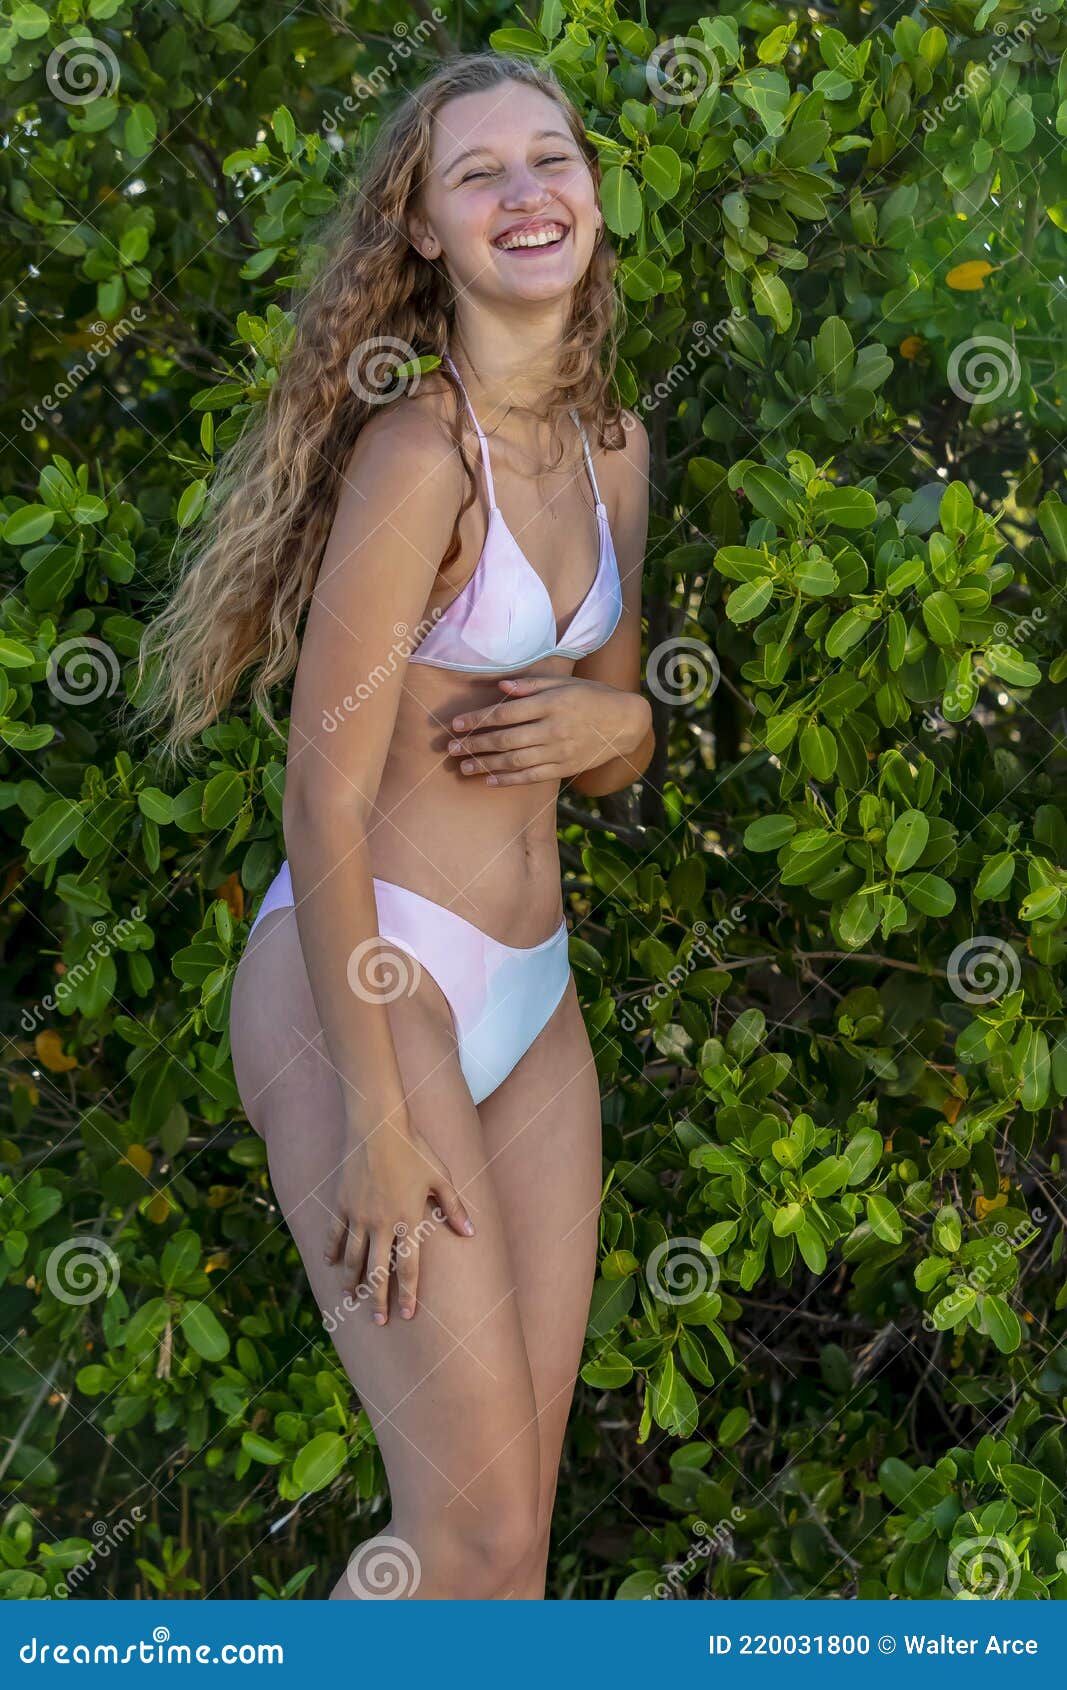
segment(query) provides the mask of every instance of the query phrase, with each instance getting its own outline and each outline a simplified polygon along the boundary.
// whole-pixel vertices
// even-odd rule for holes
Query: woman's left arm
[[[649,443],[646,428],[633,413],[623,412],[627,444],[612,456],[615,487],[613,533],[624,607],[610,639],[596,652],[577,662],[571,676],[519,676],[498,681],[505,698],[498,703],[451,721],[457,738],[448,745],[463,775],[502,785],[554,779],[565,782],[586,796],[600,796],[625,788],[638,779],[650,762],[655,745],[650,704],[641,692],[642,579],[648,524],[649,488]]]
[[[617,469],[616,523],[612,528],[622,587],[623,610],[613,635],[602,648],[575,664],[574,677],[611,687],[619,694],[620,727],[637,737],[631,746],[615,738],[606,759],[571,777],[568,785],[585,796],[597,797],[626,788],[639,778],[651,761],[655,745],[651,708],[641,689],[642,586],[649,517],[649,439],[646,428],[633,412],[624,412],[627,446],[612,457]]]

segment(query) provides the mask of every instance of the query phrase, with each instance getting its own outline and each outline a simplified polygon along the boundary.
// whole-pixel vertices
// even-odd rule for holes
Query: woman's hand
[[[348,1149],[341,1165],[335,1199],[336,1215],[329,1228],[324,1256],[327,1262],[337,1262],[346,1235],[343,1288],[349,1297],[355,1295],[366,1255],[374,1323],[387,1322],[391,1249],[395,1241],[398,1294],[401,1317],[410,1319],[415,1312],[421,1242],[437,1220],[445,1220],[461,1235],[472,1236],[475,1229],[454,1187],[449,1171],[414,1127],[399,1131],[385,1125]],[[440,1206],[432,1222],[424,1213],[429,1193],[435,1193]]]
[[[531,676],[501,679],[498,684],[511,696],[500,702],[453,718],[449,752],[460,761],[460,772],[469,778],[486,777],[486,784],[502,785],[569,779],[623,755],[640,745],[651,725],[651,707],[641,694],[622,691],[605,683],[569,676]]]

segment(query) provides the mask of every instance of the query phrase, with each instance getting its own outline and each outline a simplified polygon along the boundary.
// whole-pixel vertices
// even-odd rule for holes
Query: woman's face
[[[429,172],[421,194],[421,211],[410,220],[416,247],[431,261],[445,263],[457,293],[498,300],[544,301],[563,297],[577,284],[589,264],[599,227],[593,176],[560,108],[545,93],[512,80],[490,90],[457,97],[440,109],[435,120]]]

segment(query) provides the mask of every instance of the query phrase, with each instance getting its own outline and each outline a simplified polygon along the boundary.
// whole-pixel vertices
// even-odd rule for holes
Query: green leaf
[[[886,1242],[897,1244],[902,1241],[903,1229],[901,1218],[896,1208],[887,1198],[877,1195],[870,1195],[866,1202],[866,1214],[868,1223],[875,1236]]]
[[[927,629],[934,642],[940,646],[951,646],[957,641],[960,631],[960,617],[958,608],[947,592],[937,590],[922,602],[922,614]]]
[[[796,821],[790,816],[782,814],[761,817],[749,824],[744,833],[743,842],[747,849],[756,852],[776,851],[796,833]]]
[[[615,235],[625,238],[634,235],[641,226],[643,215],[643,205],[640,189],[634,177],[624,166],[611,166],[604,172],[600,193],[600,203],[607,228]]]
[[[838,746],[834,735],[828,727],[817,723],[809,723],[801,733],[799,743],[800,754],[803,765],[816,780],[829,781],[837,767],[838,759]]]
[[[344,1438],[335,1432],[321,1432],[300,1450],[293,1463],[292,1474],[293,1483],[301,1494],[319,1491],[325,1488],[342,1472],[347,1459],[347,1448]]]
[[[1018,1318],[1005,1299],[997,1294],[988,1294],[981,1299],[980,1314],[985,1331],[991,1336],[997,1349],[1004,1354],[1012,1353],[1019,1348],[1022,1338],[1022,1328]]]
[[[893,872],[899,873],[911,868],[925,850],[930,834],[929,819],[923,811],[910,808],[897,817],[890,830],[886,845],[886,859]]]
[[[221,1361],[229,1352],[230,1344],[228,1336],[215,1314],[204,1302],[187,1305],[179,1323],[179,1329],[192,1349],[204,1359],[213,1362]]]
[[[757,616],[765,609],[773,594],[773,581],[766,578],[737,586],[731,592],[726,606],[728,618],[735,623],[740,624]]]

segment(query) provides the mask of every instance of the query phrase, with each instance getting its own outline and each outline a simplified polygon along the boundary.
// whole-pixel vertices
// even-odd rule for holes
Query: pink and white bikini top
[[[496,500],[487,442],[452,359],[444,357],[460,384],[480,442],[489,503],[489,515],[485,543],[474,572],[457,597],[442,610],[408,660],[453,670],[502,674],[551,656],[578,659],[589,655],[607,642],[621,617],[622,599],[620,576],[605,505],[600,497],[585,430],[575,410],[570,413],[580,433],[596,504],[599,539],[598,565],[592,585],[561,636],[557,636],[555,615],[549,592],[509,531]]]

